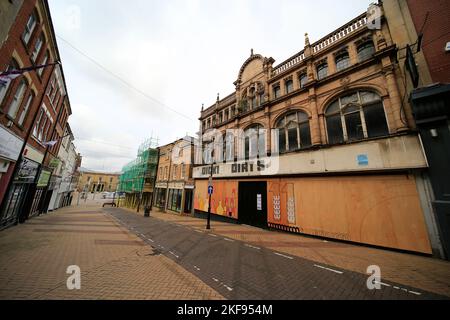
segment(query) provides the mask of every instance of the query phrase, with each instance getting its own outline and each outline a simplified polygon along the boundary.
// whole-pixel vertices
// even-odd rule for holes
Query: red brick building
[[[431,76],[433,82],[450,83],[450,52],[445,50],[446,45],[450,40],[450,25],[449,21],[450,7],[450,2],[447,0],[407,0],[407,2],[414,26],[417,32],[423,34],[422,48]]]
[[[56,157],[68,118],[71,113],[70,103],[68,98],[62,66],[53,63],[61,60],[58,49],[47,0],[29,0],[25,1],[2,2],[0,16],[2,28],[0,43],[0,72],[44,65],[48,66],[26,72],[14,79],[0,83],[0,137],[1,141],[0,156],[0,222],[0,228],[11,223],[26,219],[30,215],[35,215],[44,209],[52,189],[51,179],[52,169],[56,164]]]

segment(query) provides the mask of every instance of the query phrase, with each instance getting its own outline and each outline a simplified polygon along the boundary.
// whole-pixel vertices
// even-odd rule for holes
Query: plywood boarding
[[[213,183],[214,191],[211,200],[211,212],[215,214],[237,219],[238,217],[238,180],[214,180]],[[195,180],[195,187],[194,208],[197,210],[207,212],[208,210],[208,200],[209,196],[207,191],[208,185],[208,180]]]
[[[306,178],[280,179],[272,179],[268,181],[268,221],[274,223],[299,227],[301,232],[313,235],[317,235],[387,247],[426,253],[432,253],[424,219],[419,200],[414,177],[410,175],[384,175],[382,176],[324,177]]]

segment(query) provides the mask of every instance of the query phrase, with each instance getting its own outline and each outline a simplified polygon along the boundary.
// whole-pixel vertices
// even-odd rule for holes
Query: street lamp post
[[[207,222],[206,229],[210,229],[211,208],[211,203],[212,189],[210,192],[210,186],[212,186],[213,171],[214,161],[214,136],[212,139],[212,144],[211,161],[210,174],[208,188],[209,197],[208,210]]]

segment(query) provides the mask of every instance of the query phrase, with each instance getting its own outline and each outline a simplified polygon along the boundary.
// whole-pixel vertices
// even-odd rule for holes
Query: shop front
[[[0,125],[0,205],[6,193],[8,184],[12,176],[15,164],[20,156],[20,151],[24,143],[22,139],[11,132],[7,129]]]
[[[155,184],[155,190],[154,194],[155,198],[153,204],[153,205],[161,210],[165,210],[167,191],[167,183],[162,183],[160,182]]]
[[[426,163],[417,136],[405,136],[383,139],[351,145],[283,155],[276,159],[261,158],[253,160],[219,164],[214,166],[213,185],[214,191],[211,197],[211,212],[224,218],[255,226],[385,247],[418,252],[428,254],[432,253],[427,227],[417,185],[417,176],[414,172],[426,168]],[[194,168],[195,188],[194,207],[197,212],[208,212],[208,181],[209,173],[208,166]]]
[[[13,178],[13,182],[8,192],[3,201],[1,215],[1,226],[7,226],[18,221],[19,217],[24,212],[24,203],[27,196],[30,193],[34,190],[34,185],[38,176],[40,163],[23,157],[20,161],[17,173]]]

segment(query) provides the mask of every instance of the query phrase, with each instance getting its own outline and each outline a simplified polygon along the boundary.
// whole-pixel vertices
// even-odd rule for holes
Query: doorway
[[[262,228],[267,228],[267,182],[255,181],[251,181],[247,182],[239,182],[238,193],[238,219],[240,223],[254,226]]]

